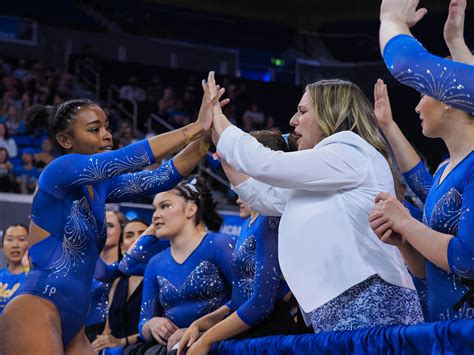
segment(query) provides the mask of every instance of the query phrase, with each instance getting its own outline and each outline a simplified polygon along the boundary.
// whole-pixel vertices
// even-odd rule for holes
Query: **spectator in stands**
[[[134,135],[133,129],[129,121],[123,120],[120,125],[120,127],[116,134],[114,134],[113,139],[115,146],[116,144],[116,149],[124,147],[132,143],[137,141],[137,140]]]
[[[177,100],[174,109],[170,112],[169,113],[168,121],[172,126],[176,128],[185,126],[186,125],[190,122],[190,118],[191,114],[190,112],[186,110],[184,104],[182,100]]]
[[[142,298],[143,282],[143,276],[129,276],[123,275],[113,283],[110,293],[108,316],[103,334],[97,336],[96,340],[91,344],[97,352],[106,348],[119,347],[123,347],[130,344],[135,344],[138,340],[138,327],[140,315],[140,310]],[[138,219],[130,221],[125,225],[119,241],[121,252],[125,253],[128,249],[148,227],[147,223]]]
[[[150,85],[146,88],[146,96],[148,101],[153,102],[158,102],[162,96],[163,94],[163,88],[160,77],[158,75],[154,75],[152,78]]]
[[[169,87],[166,87],[164,91],[163,96],[159,101],[158,104],[158,114],[163,117],[167,117],[170,112],[174,109],[175,103],[176,102],[175,95],[173,88]]]
[[[11,65],[2,58],[0,58],[0,77],[11,75],[12,69]]]
[[[153,225],[156,229],[148,232],[159,238],[170,239],[171,246],[152,258],[146,267],[140,324],[140,335],[149,341],[156,341],[165,348],[167,344],[171,348],[178,342],[186,329],[194,320],[215,310],[227,302],[230,298],[231,272],[231,263],[234,241],[229,236],[212,232],[206,232],[200,222],[204,222],[210,231],[218,231],[223,221],[216,211],[216,205],[204,179],[200,177],[181,183],[175,188],[167,192],[157,194],[153,204],[156,209],[153,215]]]
[[[15,177],[13,173],[13,166],[9,160],[9,155],[7,149],[3,147],[0,147],[0,192],[17,192],[17,184],[15,180]]]
[[[53,145],[50,139],[46,137],[43,141],[41,145],[41,151],[38,153],[34,154],[34,158],[35,166],[40,169],[42,169],[53,160],[54,160],[55,156],[53,153],[54,150]]]
[[[17,147],[16,143],[14,139],[10,137],[8,128],[5,122],[0,122],[0,147],[2,147],[6,149],[10,158],[15,158],[17,155]]]
[[[243,124],[243,130],[249,132],[253,130],[263,129],[265,125],[265,117],[264,113],[259,110],[258,104],[252,103],[248,110],[246,110],[242,118]]]
[[[34,152],[31,148],[27,148],[23,150],[22,157],[22,164],[14,168],[14,173],[17,179],[17,182],[20,188],[21,194],[29,194],[33,193],[36,187],[39,176],[41,172],[34,164]]]
[[[139,83],[137,77],[133,76],[129,78],[129,80],[128,84],[121,87],[119,93],[120,99],[124,100],[137,101],[145,101],[146,97],[146,94],[144,89],[139,86]]]
[[[20,286],[20,284],[24,281],[26,274],[22,263],[22,259],[28,248],[27,236],[28,231],[26,226],[18,224],[8,226],[4,234],[1,244],[3,253],[7,261],[7,267],[1,270],[0,271],[0,321],[3,310],[11,297]]]
[[[199,109],[199,104],[198,99],[196,95],[196,91],[195,87],[191,86],[187,86],[184,91],[183,100],[184,109],[185,111],[190,113],[191,114],[197,113]]]
[[[24,59],[20,59],[18,62],[18,66],[17,67],[14,71],[12,75],[14,77],[19,80],[22,80],[30,74],[29,70],[26,67],[26,62]]]
[[[15,105],[11,104],[7,107],[6,114],[0,118],[0,123],[5,123],[7,127],[10,134],[12,135],[23,134],[25,131],[25,123],[18,108]]]

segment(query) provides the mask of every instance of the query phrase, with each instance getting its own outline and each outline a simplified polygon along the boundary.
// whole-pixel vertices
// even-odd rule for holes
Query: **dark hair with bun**
[[[177,192],[179,196],[183,197],[186,201],[192,201],[198,206],[195,222],[197,226],[202,220],[210,231],[218,231],[223,223],[222,217],[217,213],[216,208],[217,205],[213,198],[211,191],[204,177],[198,175],[191,177],[186,181],[180,182],[173,190]]]
[[[87,107],[94,106],[98,106],[95,102],[88,99],[73,99],[56,106],[35,105],[26,111],[26,117],[27,129],[31,131],[38,128],[46,128],[51,135],[54,136],[59,133],[67,130],[71,125],[77,113]]]
[[[266,130],[259,130],[250,132],[250,135],[254,137],[260,143],[271,150],[288,152],[288,145],[278,128]]]

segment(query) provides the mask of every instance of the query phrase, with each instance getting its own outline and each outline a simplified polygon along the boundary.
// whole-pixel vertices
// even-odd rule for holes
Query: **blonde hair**
[[[349,81],[337,79],[332,79],[328,80],[321,80],[307,85],[305,91],[309,93],[316,113],[319,118],[319,126],[323,138],[342,131],[351,131],[359,135],[370,144],[385,157],[392,171],[395,180],[396,176],[393,166],[393,161],[391,152],[388,143],[382,134],[378,126],[372,105],[366,96],[357,85]]]

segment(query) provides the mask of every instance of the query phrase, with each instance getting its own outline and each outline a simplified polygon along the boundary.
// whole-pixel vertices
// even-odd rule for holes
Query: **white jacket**
[[[351,287],[376,274],[389,283],[414,290],[414,285],[402,258],[397,249],[380,241],[370,228],[368,215],[374,205],[375,196],[383,190],[394,194],[394,182],[388,163],[382,155],[361,137],[350,131],[337,133],[323,140],[312,149],[288,153],[272,151],[259,143],[252,137],[233,125],[226,129],[221,136],[217,148],[218,154],[237,170],[253,177],[233,188],[246,203],[263,215],[282,216],[279,229],[279,261],[285,279],[304,311],[310,312],[333,299]]]

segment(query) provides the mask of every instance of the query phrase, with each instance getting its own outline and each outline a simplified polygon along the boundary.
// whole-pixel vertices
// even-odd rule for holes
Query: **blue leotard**
[[[421,161],[412,169],[403,175],[410,187],[422,200],[425,204],[422,222],[434,230],[455,236],[450,240],[448,247],[448,262],[452,273],[448,273],[428,260],[425,265],[428,291],[428,304],[430,321],[459,318],[474,318],[474,310],[465,303],[458,311],[453,307],[464,295],[468,289],[465,283],[465,279],[474,279],[474,215],[472,214],[474,205],[474,153],[470,153],[467,157],[452,170],[440,184],[439,180],[446,166],[442,166],[432,178]]]
[[[157,238],[153,235],[142,235],[140,238],[131,250],[127,251],[119,265],[120,272],[126,275],[130,275],[143,276],[145,271],[146,266],[150,259],[162,251],[170,247],[170,241],[165,239],[162,240]]]
[[[414,38],[408,35],[397,35],[390,40],[385,46],[383,55],[385,63],[392,74],[398,81],[415,89],[421,93],[453,107],[460,109],[474,115],[474,75],[474,66],[442,58],[431,54]]]
[[[290,291],[282,276],[278,261],[278,234],[279,218],[258,216],[251,225],[249,217],[244,223],[236,244],[232,262],[232,295],[229,306],[232,311],[236,311],[239,317],[250,326],[256,325],[272,312],[275,301],[282,299]]]
[[[120,202],[170,189],[176,185],[182,177],[175,168],[171,160],[156,170],[132,173],[155,162],[148,140],[143,140],[118,150],[94,155],[69,154],[56,159],[47,166],[39,178],[38,190],[34,198],[32,208],[32,221],[51,235],[32,246],[29,252],[33,268],[16,294],[29,294],[44,298],[53,303],[57,308],[61,317],[63,345],[66,346],[77,332],[83,327],[90,302],[90,290],[97,259],[105,243],[106,237],[105,202]]]
[[[109,298],[109,293],[114,279],[120,275],[118,271],[118,262],[108,265],[99,257],[97,261],[92,282],[91,291],[91,304],[86,318],[85,325],[88,326],[105,322],[109,304],[108,300]]]
[[[25,281],[26,275],[24,272],[19,274],[14,274],[10,273],[7,267],[0,271],[0,316],[1,316],[6,305],[10,299],[15,293],[19,289],[20,285]]]
[[[187,327],[195,320],[215,310],[226,303],[230,298],[232,277],[231,272],[231,264],[234,242],[230,237],[223,234],[213,233],[208,233],[197,247],[183,263],[177,263],[171,254],[171,247],[165,250],[152,258],[146,267],[139,329],[140,333],[143,337],[142,329],[146,322],[155,317],[165,317],[169,319],[178,327]]]

